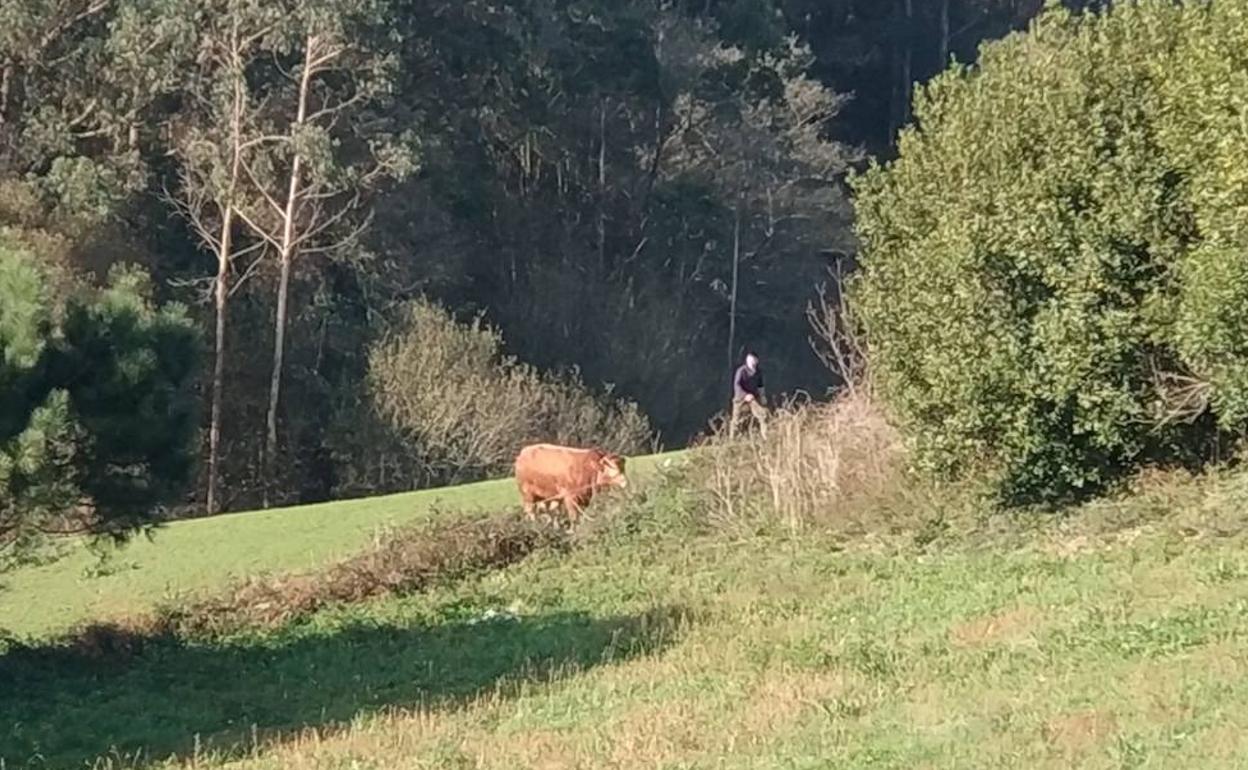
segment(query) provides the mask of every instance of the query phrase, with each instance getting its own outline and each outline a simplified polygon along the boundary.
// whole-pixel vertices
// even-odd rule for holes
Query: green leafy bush
[[[191,478],[196,419],[193,379],[199,339],[184,310],[178,305],[155,308],[146,276],[135,268],[115,268],[102,290],[79,288],[66,297],[55,296],[47,276],[26,253],[0,241],[0,567],[31,555],[48,535],[80,532],[121,538],[154,521],[161,505],[176,497]]]
[[[1243,117],[1248,107],[1248,3],[1178,4],[1154,0],[1116,6],[1104,15],[1077,15],[1051,8],[1025,33],[985,47],[978,68],[947,71],[916,96],[917,125],[903,133],[896,162],[874,167],[855,181],[863,270],[852,290],[871,342],[879,390],[916,445],[918,460],[929,470],[959,476],[987,472],[1003,498],[1013,502],[1056,501],[1086,493],[1151,459],[1204,458],[1223,432],[1240,433],[1248,416],[1248,240],[1242,213],[1248,200],[1248,174],[1242,160]]]
[[[345,495],[409,489],[427,485],[455,483],[508,472],[518,450],[528,442],[545,441],[573,445],[597,445],[625,454],[649,450],[653,433],[648,420],[635,403],[592,392],[575,373],[560,375],[543,373],[503,353],[503,336],[478,317],[470,323],[458,323],[446,309],[423,299],[403,305],[390,328],[369,350],[368,402],[347,411],[336,434],[335,445],[343,478],[338,493]]]

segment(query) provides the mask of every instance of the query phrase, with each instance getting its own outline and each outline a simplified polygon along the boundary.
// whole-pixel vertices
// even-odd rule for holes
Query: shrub
[[[871,343],[873,373],[880,393],[916,447],[919,464],[930,471],[963,477],[985,471],[1001,498],[1013,502],[1058,501],[1086,493],[1149,461],[1206,457],[1222,431],[1241,433],[1248,415],[1248,232],[1240,224],[1247,192],[1240,149],[1226,138],[1240,135],[1248,91],[1239,87],[1248,72],[1248,2],[1178,4],[1154,0],[1116,6],[1102,15],[1077,15],[1051,8],[1027,32],[985,47],[978,68],[947,71],[916,96],[917,125],[902,133],[897,161],[873,168],[855,180],[863,269],[852,291]]]
[[[158,310],[153,304],[145,275],[125,266],[112,271],[104,289],[77,288],[67,297],[58,297],[45,274],[26,253],[0,242],[0,567],[32,554],[48,535],[82,533],[122,538],[156,520],[160,505],[173,499],[190,479],[196,414],[191,390],[198,338],[183,309],[175,304]]]
[[[647,451],[653,438],[649,422],[634,403],[590,391],[575,372],[565,375],[545,374],[504,354],[502,336],[478,317],[468,324],[458,323],[444,308],[420,299],[402,307],[393,324],[369,350],[368,401],[349,415],[350,424],[338,431],[337,453],[348,470],[347,492],[388,491],[441,483],[455,483],[509,471],[517,451],[527,442],[544,441],[574,445],[596,444],[624,454]],[[371,420],[372,425],[362,432],[357,428]]]

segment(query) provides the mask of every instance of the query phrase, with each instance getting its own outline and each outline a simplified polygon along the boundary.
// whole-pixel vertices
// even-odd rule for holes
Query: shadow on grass
[[[359,624],[330,630],[298,625],[271,637],[241,642],[197,643],[168,638],[144,639],[140,651],[127,659],[111,653],[100,658],[85,657],[81,648],[35,647],[13,649],[0,659],[0,767],[81,767],[108,755],[124,766],[142,766],[171,758],[187,758],[199,751],[238,755],[289,732],[310,728],[336,728],[361,715],[397,707],[454,708],[486,692],[514,693],[526,683],[545,683],[603,663],[659,652],[677,636],[686,614],[676,608],[660,608],[640,615],[600,618],[580,613],[560,613],[528,618],[449,623],[428,627]]]

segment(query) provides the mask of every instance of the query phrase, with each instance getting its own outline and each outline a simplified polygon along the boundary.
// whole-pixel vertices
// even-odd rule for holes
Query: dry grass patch
[[[729,440],[723,432],[711,436],[695,458],[695,469],[709,503],[705,516],[710,526],[720,530],[752,531],[760,521],[780,523],[795,532],[815,523],[857,535],[880,527],[880,501],[898,496],[904,451],[900,435],[889,423],[875,402],[865,395],[855,393],[825,404],[786,404],[774,410],[768,422],[766,438],[751,436]]]
[[[1223,766],[1243,767],[1248,753],[1248,726],[1241,717],[1235,716],[1222,723],[1201,732],[1195,739],[1204,759],[1217,762]]]
[[[1111,711],[1094,709],[1080,712],[1060,715],[1047,720],[1041,729],[1042,737],[1051,748],[1070,760],[1085,756],[1103,746],[1118,733],[1118,720]]]
[[[818,672],[770,669],[744,688],[714,695],[703,692],[647,704],[629,711],[599,731],[611,748],[605,766],[624,768],[681,765],[700,759],[731,756],[735,753],[771,744],[780,736],[795,731],[804,717],[813,712],[826,712],[829,702],[844,694],[849,686],[844,675],[837,672]]]
[[[844,695],[852,689],[853,684],[847,675],[838,671],[807,671],[777,670],[768,673],[755,684],[733,720],[733,732],[751,741],[764,738],[791,728],[801,717],[813,711],[826,711],[829,702]]]
[[[1032,635],[1041,617],[1040,612],[1030,607],[1020,606],[958,623],[951,627],[949,633],[951,642],[956,646],[966,648],[978,647],[998,643],[1015,643]]]
[[[459,748],[463,756],[472,759],[475,767],[510,768],[533,768],[537,770],[572,770],[586,766],[594,757],[582,747],[577,747],[566,732],[549,729],[535,729],[504,735],[494,734],[466,737],[461,740]]]
[[[704,751],[708,740],[716,732],[714,706],[708,701],[695,702],[685,698],[648,704],[635,708],[606,725],[598,732],[602,739],[610,748],[604,754],[605,766],[622,768],[663,766]]]

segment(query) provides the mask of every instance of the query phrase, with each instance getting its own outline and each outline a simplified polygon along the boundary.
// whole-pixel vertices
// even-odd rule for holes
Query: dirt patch
[[[954,625],[950,630],[950,640],[958,647],[977,647],[997,643],[1016,642],[1030,635],[1039,616],[1037,611],[1028,607],[1017,607]]]
[[[1117,718],[1112,713],[1101,710],[1091,710],[1083,712],[1063,715],[1048,720],[1042,728],[1043,738],[1052,748],[1068,756],[1083,754],[1101,745],[1118,732]]]

